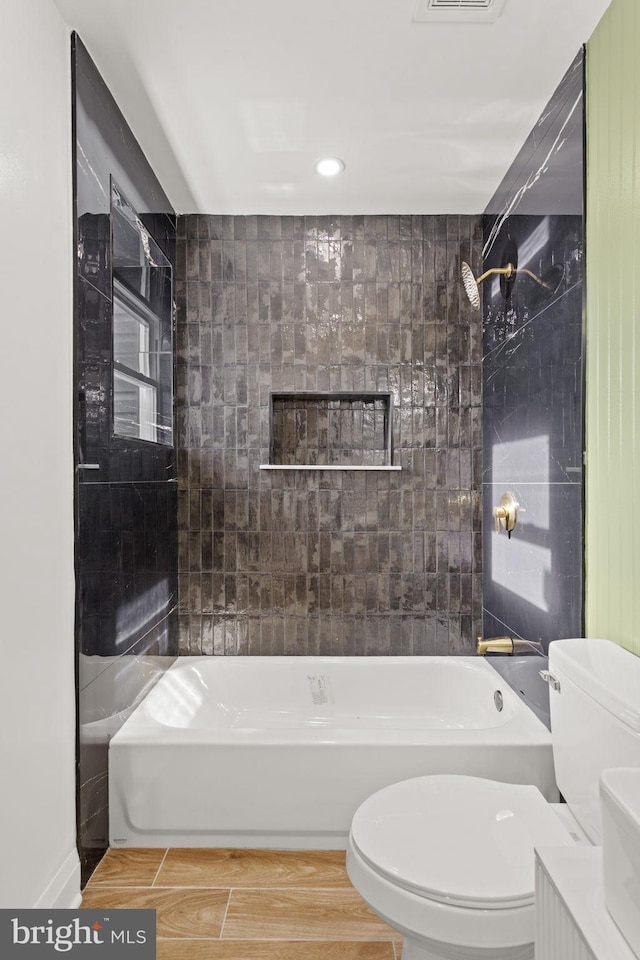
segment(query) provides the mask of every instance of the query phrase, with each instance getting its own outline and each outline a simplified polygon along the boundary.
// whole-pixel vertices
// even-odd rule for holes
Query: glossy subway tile
[[[447,529],[473,530],[478,511],[466,510],[464,504],[478,502],[481,437],[480,319],[457,296],[457,264],[462,256],[478,262],[482,231],[479,217],[200,218],[177,224],[185,238],[184,270],[195,279],[180,278],[178,293],[187,299],[178,307],[182,387],[178,395],[180,487],[197,500],[224,492],[213,528],[222,535],[212,554],[208,548],[181,554],[180,573],[208,575],[211,562],[228,580],[222,610],[211,602],[208,586],[199,594],[181,580],[189,592],[181,598],[183,652],[202,650],[211,635],[217,652],[239,649],[238,630],[261,636],[264,618],[282,618],[282,625],[265,629],[265,640],[252,643],[251,650],[318,649],[316,623],[300,631],[286,625],[303,614],[326,614],[335,627],[331,641],[319,639],[319,646],[343,651],[346,637],[354,638],[350,618],[375,613],[380,618],[391,617],[389,576],[424,573],[422,535],[441,529],[431,500],[416,495],[437,486]],[[351,474],[266,475],[258,466],[269,459],[269,393],[362,391],[392,392],[395,456],[404,470],[393,480],[393,490],[416,493],[412,504],[405,498],[401,510],[390,510],[387,498],[356,487]],[[354,565],[366,557],[364,572],[378,577],[378,589],[326,594],[309,578],[321,573],[333,577],[356,572]],[[354,554],[348,541],[352,533],[403,537],[403,547],[392,555],[361,543]],[[294,460],[309,450],[325,427],[309,421],[296,425]],[[313,522],[299,514],[296,499],[312,503],[320,489],[332,493],[314,514]],[[420,590],[404,591],[403,613],[425,615],[425,604]],[[431,613],[454,613],[453,627],[463,628],[455,609],[450,612],[431,596]],[[285,578],[303,576],[309,606]],[[237,513],[236,493],[246,491],[255,507]],[[264,590],[246,590],[246,578],[257,574],[268,587]],[[456,645],[471,652],[473,636],[464,634]],[[349,449],[357,425],[350,423],[344,438]],[[236,640],[215,642],[219,627]],[[181,530],[198,531],[181,512]],[[203,244],[213,251],[214,261],[203,259]],[[481,617],[475,597],[472,600],[474,622]],[[220,613],[226,619],[213,623],[206,618]]]

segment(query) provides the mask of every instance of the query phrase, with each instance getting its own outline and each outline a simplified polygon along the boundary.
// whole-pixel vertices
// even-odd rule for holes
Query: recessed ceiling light
[[[317,160],[315,164],[315,169],[317,173],[325,177],[333,177],[340,173],[345,169],[345,165],[343,161],[336,157],[324,157]]]

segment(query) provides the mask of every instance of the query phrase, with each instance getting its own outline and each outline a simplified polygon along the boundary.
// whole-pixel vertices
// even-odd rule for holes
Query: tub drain
[[[503,708],[503,696],[500,690],[496,690],[494,694],[494,703],[496,708],[498,712],[501,712]]]

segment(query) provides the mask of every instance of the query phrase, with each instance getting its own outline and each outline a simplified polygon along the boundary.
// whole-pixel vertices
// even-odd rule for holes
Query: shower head
[[[466,262],[462,262],[461,267],[461,275],[466,294],[473,307],[478,309],[480,304],[478,284],[470,267]]]
[[[477,278],[475,278],[472,270],[466,262],[461,262],[461,276],[466,294],[472,306],[476,309],[480,309],[480,302],[479,285],[488,277],[496,274],[504,276],[506,280],[510,280],[518,273],[526,274],[545,291],[545,297],[552,297],[558,290],[564,277],[564,268],[563,264],[557,264],[550,268],[541,278],[526,268],[516,268],[511,262],[505,267],[490,269]]]
[[[488,277],[495,274],[504,275],[507,280],[511,279],[517,271],[516,267],[510,262],[506,267],[490,269],[477,278],[475,278],[472,270],[466,262],[461,262],[461,275],[465,291],[470,302],[475,309],[479,309],[480,305],[479,285]]]

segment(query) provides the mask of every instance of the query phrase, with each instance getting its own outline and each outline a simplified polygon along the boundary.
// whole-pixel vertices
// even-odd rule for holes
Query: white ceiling
[[[586,42],[611,0],[506,0],[502,16],[494,24],[412,23],[413,0],[112,0],[55,0],[65,19],[85,43],[178,212],[247,214],[400,213],[481,213],[582,43]],[[336,180],[322,180],[313,170],[314,159],[329,153],[343,158],[347,170]]]

